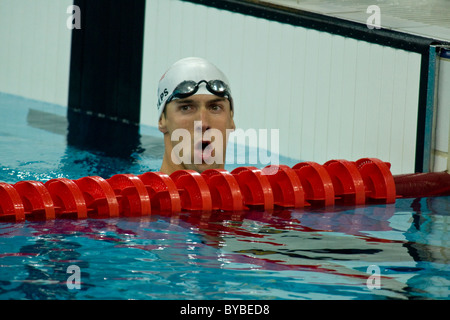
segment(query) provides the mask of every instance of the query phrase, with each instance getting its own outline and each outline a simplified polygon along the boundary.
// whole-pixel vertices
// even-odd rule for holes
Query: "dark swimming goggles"
[[[211,81],[202,80],[198,82],[191,80],[187,80],[182,82],[175,88],[173,92],[169,97],[166,102],[167,104],[174,99],[182,99],[190,96],[195,94],[198,90],[201,83],[205,83],[208,91],[215,95],[228,98],[230,101],[231,97],[231,93],[229,88],[227,84],[220,80],[209,80]]]

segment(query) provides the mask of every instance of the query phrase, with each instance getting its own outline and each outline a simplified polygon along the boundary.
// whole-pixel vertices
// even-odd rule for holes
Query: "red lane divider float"
[[[6,219],[12,219],[17,221],[21,221],[25,220],[25,212],[23,204],[19,194],[15,188],[11,185],[6,183],[0,182],[0,217]]]
[[[195,171],[191,170],[180,170],[171,174],[169,178],[172,178],[176,185],[180,194],[181,200],[182,209],[193,211],[212,211],[212,201],[210,191],[208,186],[205,180],[202,175]]]
[[[244,209],[244,203],[242,194],[238,183],[233,175],[227,171],[222,169],[210,169],[205,171],[201,174],[205,180],[209,188],[213,205],[213,209],[217,210],[232,211],[240,211]]]
[[[138,176],[139,178],[144,184],[150,197],[151,207],[153,211],[166,211],[170,213],[177,213],[181,211],[181,201],[179,193],[177,187],[172,179],[166,174],[159,172],[147,172]]]
[[[53,201],[49,192],[43,183],[38,181],[18,181],[14,186],[21,198],[25,211],[25,217],[28,217],[33,220],[36,219],[42,219],[47,220],[55,218],[55,210],[54,206]]]
[[[53,201],[57,217],[69,217],[81,219],[87,217],[87,207],[86,202],[81,191],[78,186],[75,182],[69,179],[63,178],[59,178],[57,179],[53,179],[46,182],[45,185],[49,192]]]
[[[332,206],[335,202],[335,194],[332,180],[325,167],[313,162],[305,162],[296,164],[293,168],[299,177],[305,193],[305,200],[311,203],[317,203],[326,206]]]
[[[240,167],[233,170],[231,173],[235,178],[240,188],[245,206],[262,207],[266,210],[270,210],[274,208],[274,199],[271,185],[266,175],[263,175],[262,171],[254,167]]]
[[[119,204],[119,211],[125,216],[147,216],[151,214],[151,208],[150,197],[143,182],[136,176],[131,174],[117,174],[106,180],[113,189]]]
[[[191,170],[179,170],[169,175],[159,172],[147,172],[137,176],[132,174],[118,174],[107,179],[97,176],[84,177],[77,180],[63,178],[53,179],[44,183],[36,181],[20,181],[13,185],[0,182],[0,220],[20,221],[34,219],[74,218],[79,219],[90,217],[97,218],[128,216],[146,216],[155,212],[175,214],[183,210],[210,212],[219,210],[235,212],[255,208],[270,211],[276,206],[284,208],[301,208],[307,206],[331,206],[337,203],[355,205],[362,205],[373,202],[378,203],[395,203],[396,193],[395,181],[390,171],[390,164],[374,158],[364,158],[354,162],[343,160],[331,160],[322,165],[314,162],[301,162],[291,168],[285,165],[271,165],[261,169],[253,167],[238,167],[231,172],[221,169],[209,169],[200,174]]]
[[[366,193],[363,179],[354,162],[352,162],[345,160],[331,160],[323,164],[331,178],[337,200],[341,200],[341,202],[357,205],[361,205],[365,204]]]
[[[396,189],[394,179],[390,172],[390,163],[387,163],[375,158],[364,158],[356,161],[356,164],[364,182],[367,198],[372,199],[376,201],[380,200],[387,203],[394,203],[396,198]]]
[[[84,177],[74,181],[81,190],[87,206],[88,210],[92,215],[100,217],[115,217],[119,216],[119,203],[115,193],[108,181],[98,176],[93,176],[89,177]]]
[[[305,204],[305,200],[303,188],[299,179],[295,171],[286,165],[270,165],[262,169],[262,173],[266,175],[271,185],[274,197],[274,203],[279,206],[284,207],[302,208]]]

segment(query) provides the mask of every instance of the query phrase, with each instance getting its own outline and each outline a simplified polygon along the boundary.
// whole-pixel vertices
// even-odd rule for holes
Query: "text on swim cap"
[[[163,100],[168,94],[168,90],[166,87],[163,92],[160,94],[158,102],[158,107],[160,106]]]

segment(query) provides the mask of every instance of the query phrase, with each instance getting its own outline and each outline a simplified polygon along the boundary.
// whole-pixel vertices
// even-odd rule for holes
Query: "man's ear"
[[[164,111],[161,115],[161,117],[158,123],[158,127],[159,131],[160,131],[164,134],[166,134],[168,132],[167,127],[166,121],[167,121],[165,116]]]

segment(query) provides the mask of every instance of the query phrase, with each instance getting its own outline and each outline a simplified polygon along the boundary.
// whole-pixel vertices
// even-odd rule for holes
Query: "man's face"
[[[181,165],[185,169],[194,170],[198,172],[202,172],[207,169],[220,168],[224,167],[227,136],[229,130],[234,130],[235,126],[229,100],[218,96],[206,94],[200,94],[181,99],[174,100],[167,104],[159,122],[159,130],[164,133],[164,138],[166,149],[166,156],[172,157],[172,163],[179,159],[174,159],[180,152],[171,153],[173,149],[182,150],[181,154],[183,159],[189,158],[190,161],[183,161]],[[172,134],[178,129],[184,129],[184,131],[189,133],[190,139],[186,139],[172,138]],[[216,137],[219,137],[220,141],[216,141]],[[174,137],[179,137],[179,135],[174,135]],[[219,159],[221,160],[210,162]],[[186,152],[190,154],[183,154]]]

